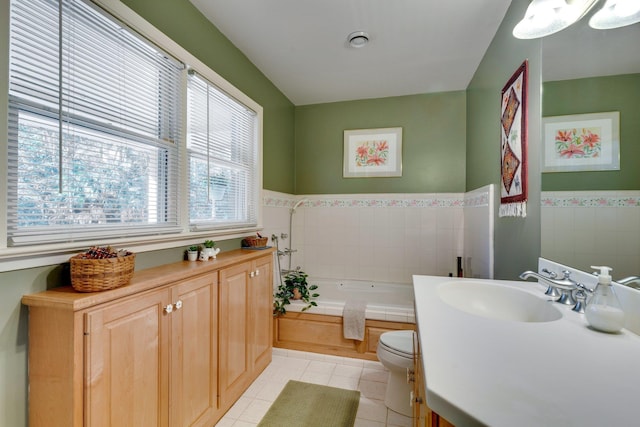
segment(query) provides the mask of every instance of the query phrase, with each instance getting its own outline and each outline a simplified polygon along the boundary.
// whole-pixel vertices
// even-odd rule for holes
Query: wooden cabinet
[[[258,254],[238,249],[207,263],[178,263],[136,272],[130,285],[110,291],[82,294],[65,287],[23,297],[23,303],[29,306],[29,418],[31,426],[212,426],[271,360],[271,337],[263,325],[271,325],[271,309],[272,263],[271,252]],[[241,377],[240,385],[224,398],[224,380]]]
[[[171,390],[170,401],[172,405],[170,426],[210,426],[211,419],[217,416],[216,412],[219,408],[217,395],[218,375],[218,293],[217,280],[212,284],[209,280],[193,279],[173,287],[171,300],[174,304],[174,309],[171,315],[171,358],[170,381],[174,381]]]
[[[230,407],[238,394],[250,384],[250,365],[249,316],[251,312],[248,306],[249,286],[250,263],[244,263],[220,271],[220,324],[219,328],[220,356],[220,393],[221,407],[226,408]]]
[[[414,350],[413,391],[413,423],[414,427],[454,427],[454,426],[429,408],[426,402],[425,383],[424,373],[422,367],[420,342],[417,334],[414,334],[414,341],[413,346]]]
[[[426,402],[426,397],[424,393],[423,377],[419,339],[416,332],[413,336],[413,389],[412,402],[414,427],[431,427],[428,421]]]
[[[85,315],[85,351],[87,356],[84,360],[86,399],[86,408],[85,415],[86,425],[95,426],[111,426],[119,424],[124,426],[147,425],[168,426],[168,370],[170,338],[169,317],[162,308],[169,304],[169,291],[162,290],[89,311]]]
[[[86,312],[85,319],[86,424],[92,426],[188,426],[207,425],[217,410],[217,274],[212,273],[185,280],[167,288],[132,297]]]
[[[252,307],[250,324],[251,328],[250,342],[252,346],[251,353],[252,357],[251,361],[254,374],[261,372],[268,366],[271,361],[273,336],[272,318],[273,314],[273,274],[271,257],[265,257],[257,259],[253,263],[253,271],[255,272],[250,289],[250,301],[249,306]]]
[[[221,407],[225,410],[231,406],[254,379],[271,361],[272,323],[272,267],[271,257],[259,259],[221,270],[220,275],[220,389]]]

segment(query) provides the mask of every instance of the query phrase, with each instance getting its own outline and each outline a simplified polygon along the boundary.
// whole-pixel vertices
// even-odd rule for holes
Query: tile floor
[[[290,379],[349,389],[359,390],[361,394],[355,427],[411,427],[411,418],[402,415],[387,409],[384,404],[384,398],[388,373],[381,363],[377,362],[274,348],[272,362],[216,425],[216,427],[247,427],[256,426],[285,385]]]

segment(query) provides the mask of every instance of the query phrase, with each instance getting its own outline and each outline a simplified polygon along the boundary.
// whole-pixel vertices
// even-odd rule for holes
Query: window
[[[6,246],[25,246],[43,243],[98,242],[119,238],[142,243],[160,239],[164,241],[179,240],[214,230],[216,234],[253,229],[259,225],[260,153],[262,111],[260,107],[187,52],[136,15],[120,2],[106,2],[108,8],[128,22],[124,24],[90,1],[76,0],[10,0],[10,53],[9,62],[7,198],[6,219]]]
[[[257,226],[256,208],[257,190],[255,175],[257,169],[256,128],[256,113],[226,94],[218,88],[191,71],[188,80],[188,106],[187,145],[189,156],[189,200],[190,226],[195,229],[204,229],[213,227]]]
[[[177,204],[175,198],[178,175],[178,144],[181,130],[180,75],[184,66],[93,7],[80,1],[61,1],[20,0],[12,3],[9,109],[9,189],[8,236],[12,245],[81,239],[87,235],[116,235],[148,233],[149,227],[156,233],[177,228]]]

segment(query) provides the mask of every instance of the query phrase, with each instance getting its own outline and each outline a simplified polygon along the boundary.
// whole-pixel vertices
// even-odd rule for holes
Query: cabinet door
[[[142,426],[168,426],[168,369],[169,315],[164,308],[170,304],[168,289],[137,296],[88,312],[85,317],[85,425],[90,427],[105,426],[135,427]]]
[[[171,362],[170,379],[171,383],[170,396],[170,418],[172,427],[189,426],[209,426],[218,408],[217,387],[218,376],[217,341],[218,312],[217,307],[217,273],[180,282],[171,288],[171,301],[173,305],[173,311],[170,316],[171,320]]]
[[[253,276],[250,280],[250,303],[252,347],[251,352],[252,368],[256,374],[264,369],[271,361],[271,351],[273,339],[273,299],[272,256],[270,255],[254,261]]]
[[[250,292],[249,285],[250,281],[251,263],[247,262],[235,266],[220,270],[219,295],[219,377],[220,405],[222,410],[229,408],[248,386],[251,382],[250,317],[249,298]]]

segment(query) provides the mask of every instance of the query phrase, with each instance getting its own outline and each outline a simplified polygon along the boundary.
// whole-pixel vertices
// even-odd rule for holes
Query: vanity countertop
[[[619,334],[600,333],[587,327],[584,315],[571,311],[571,307],[549,302],[561,311],[562,319],[546,322],[526,322],[492,319],[464,312],[445,303],[439,295],[438,288],[447,282],[458,281],[486,282],[519,289],[545,300],[544,287],[536,282],[464,279],[430,276],[413,276],[417,322],[422,352],[422,363],[425,374],[427,403],[431,409],[453,423],[457,427],[486,425],[494,427],[505,426],[623,426],[638,425],[640,418],[638,407],[640,400],[640,337],[624,328]]]

